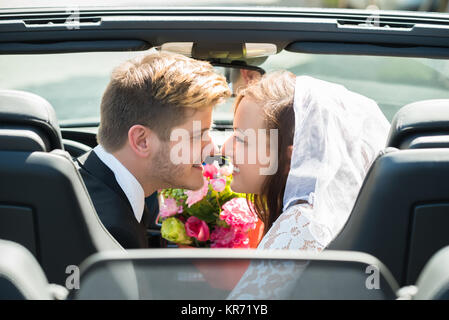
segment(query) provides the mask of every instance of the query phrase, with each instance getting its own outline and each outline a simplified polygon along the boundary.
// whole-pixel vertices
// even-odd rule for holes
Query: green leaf
[[[196,203],[189,208],[184,209],[189,215],[194,216],[206,222],[206,223],[210,223],[215,222],[216,218],[215,212],[216,214],[219,210],[217,209],[209,203],[204,203],[204,198],[203,201]]]
[[[221,227],[230,228],[230,227],[225,221],[218,218],[217,220],[216,218],[216,225]]]

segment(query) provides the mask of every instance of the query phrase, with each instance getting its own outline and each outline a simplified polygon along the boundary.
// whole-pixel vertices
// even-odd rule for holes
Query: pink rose
[[[234,233],[232,229],[223,227],[216,227],[212,232],[210,236],[211,242],[212,240],[211,247],[212,248],[232,248],[233,244],[234,237]]]
[[[185,224],[185,228],[188,236],[197,238],[199,242],[200,241],[207,241],[209,238],[209,228],[206,222],[196,217],[192,216],[187,219],[187,220]]]
[[[202,178],[204,179],[204,184],[202,188],[196,191],[187,190],[185,193],[188,197],[186,202],[189,208],[194,204],[200,201],[207,195],[208,189],[208,182],[206,178]]]
[[[233,165],[231,164],[227,165],[225,165],[220,168],[219,171],[220,175],[224,176],[228,176],[232,174],[233,172]]]
[[[249,239],[247,234],[233,228],[217,227],[212,231],[210,238],[212,242],[211,244],[211,248],[249,248]]]
[[[247,232],[251,229],[255,229],[258,220],[251,203],[251,209],[248,205],[248,201],[244,198],[234,198],[226,202],[222,207],[222,211],[220,215],[220,219],[225,221],[230,226],[238,231]]]
[[[203,168],[203,176],[210,179],[214,179],[218,172],[218,169],[214,161],[214,164],[206,164]]]
[[[210,181],[212,186],[214,190],[218,192],[222,192],[225,189],[226,185],[226,180],[222,178],[218,179],[211,179]]]
[[[231,248],[250,248],[249,238],[247,234],[247,233],[240,232],[238,231],[234,231],[233,247]]]
[[[182,206],[178,206],[176,200],[172,198],[166,198],[161,205],[160,211],[160,215],[161,217],[166,218],[177,214],[182,212]]]

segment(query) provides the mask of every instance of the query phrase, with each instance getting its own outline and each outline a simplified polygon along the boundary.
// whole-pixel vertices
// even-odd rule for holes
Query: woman
[[[235,170],[231,188],[236,192],[251,193],[258,216],[264,223],[264,236],[257,249],[288,249],[321,251],[332,241],[346,223],[368,169],[385,144],[390,125],[375,102],[365,97],[347,90],[343,86],[304,76],[296,77],[290,72],[283,71],[266,75],[259,81],[240,92],[236,100],[233,136],[223,145],[223,152],[234,160]],[[270,277],[275,274],[279,285],[292,281],[279,281],[281,268],[287,278],[294,270],[274,265],[260,263],[251,265],[232,293],[230,298],[279,298],[280,287],[275,290],[262,289],[270,281]],[[262,154],[261,147],[269,150],[270,163],[264,163],[259,156],[255,162],[241,161],[243,154]],[[256,139],[250,139],[247,133],[259,129],[268,130],[256,135]],[[269,167],[277,167],[277,172],[269,175],[260,174]]]

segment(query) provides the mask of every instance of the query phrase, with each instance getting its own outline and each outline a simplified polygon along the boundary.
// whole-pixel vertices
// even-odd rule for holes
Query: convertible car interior
[[[35,9],[0,9],[0,66],[3,70],[0,81],[0,299],[88,300],[93,299],[199,299],[227,299],[233,288],[214,277],[229,261],[289,265],[304,269],[299,278],[288,278],[292,289],[285,299],[369,299],[377,300],[412,299],[449,300],[449,89],[449,14],[376,11],[377,25],[366,24],[374,15],[364,10],[326,9],[221,8],[147,9],[91,8],[80,8],[76,24],[67,29],[68,13],[59,8]],[[157,221],[158,197],[154,194],[145,200],[154,214],[148,233],[151,249],[124,250],[101,223],[73,159],[97,146],[96,135],[99,123],[99,103],[112,67],[129,58],[156,50],[169,50],[211,62],[226,78],[232,88],[232,70],[250,69],[261,73],[284,69],[341,83],[376,100],[391,124],[388,141],[369,169],[347,223],[327,249],[320,253],[253,250],[178,250],[167,247],[160,235],[160,225]],[[220,146],[232,127],[232,97],[225,105],[217,108],[211,134]],[[79,266],[80,287],[68,286],[69,266]],[[370,270],[379,275],[370,290],[368,280]],[[96,74],[95,65],[105,74]]]

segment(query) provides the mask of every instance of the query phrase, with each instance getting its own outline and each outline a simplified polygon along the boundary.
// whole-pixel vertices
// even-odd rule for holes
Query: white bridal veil
[[[384,149],[390,125],[378,106],[373,100],[348,90],[340,85],[305,76],[296,77],[294,104],[295,128],[291,165],[284,194],[283,211],[259,244],[258,249],[282,249],[319,251],[325,248],[343,227],[349,216],[365,176],[369,168],[380,150]],[[304,266],[291,263],[269,262],[265,261],[252,263],[230,295],[229,299],[268,299],[285,298]],[[304,200],[308,203],[297,204],[298,200]]]
[[[348,90],[343,86],[304,76],[296,78],[294,103],[295,121],[295,127],[293,151],[290,170],[287,181],[284,197],[284,212],[298,200],[306,200],[314,207],[308,219],[326,227],[328,232],[320,235],[316,234],[318,240],[327,235],[333,238],[340,230],[348,218],[368,169],[379,152],[385,145],[390,125],[378,106],[373,100]],[[323,243],[328,243],[332,239],[322,239]]]

